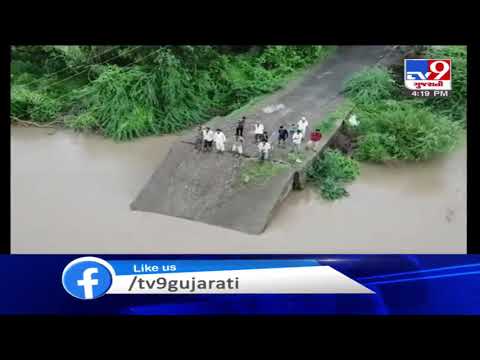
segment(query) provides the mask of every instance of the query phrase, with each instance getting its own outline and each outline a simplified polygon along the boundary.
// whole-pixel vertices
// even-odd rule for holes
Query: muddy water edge
[[[127,143],[117,143],[99,136],[82,134],[67,130],[28,128],[12,126],[11,131],[11,199],[12,253],[263,253],[466,253],[466,144],[461,145],[456,151],[426,162],[385,165],[361,164],[361,176],[348,189],[351,197],[334,202],[321,201],[313,190],[307,189],[301,192],[292,192],[279,209],[266,231],[260,235],[250,235],[201,223],[150,213],[130,211],[129,204],[167,154],[176,136],[150,137]]]

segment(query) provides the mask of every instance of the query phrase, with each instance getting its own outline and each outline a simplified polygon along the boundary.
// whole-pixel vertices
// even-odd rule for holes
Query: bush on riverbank
[[[438,154],[449,152],[454,148],[460,139],[463,132],[461,125],[444,116],[438,115],[414,102],[404,101],[390,101],[379,105],[372,112],[359,106],[357,114],[360,124],[356,130],[358,138],[358,146],[354,153],[355,158],[364,161],[374,161],[379,162],[389,160],[427,160]]]
[[[448,117],[454,121],[458,121],[462,126],[466,127],[467,86],[467,50],[465,46],[444,46],[442,47],[433,47],[429,49],[426,55],[427,58],[446,59],[452,59],[452,91],[448,97],[434,97],[426,99],[426,103],[437,113]]]
[[[374,66],[376,67],[367,68],[362,71],[355,74],[347,81],[344,88],[344,92],[348,98],[352,100],[355,104],[370,105],[375,105],[378,101],[390,99],[396,95],[397,91],[396,85],[391,73],[385,68]]]
[[[47,121],[67,114],[65,125],[78,129],[95,130],[116,140],[126,140],[147,135],[175,132],[203,122],[216,115],[224,115],[245,104],[254,97],[271,92],[281,87],[287,76],[329,54],[334,47],[316,46],[270,46],[243,49],[239,47],[209,46],[110,47],[102,52],[97,47],[79,46],[72,50],[57,46],[34,47],[22,46],[13,50],[12,71],[12,117],[35,121]],[[72,83],[70,79],[84,79],[77,84]]]
[[[11,110],[12,116],[22,119],[35,119],[39,122],[47,122],[55,119],[62,108],[62,104],[54,98],[43,92],[30,90],[27,86],[20,85],[12,88],[11,99]]]
[[[314,160],[306,172],[307,180],[317,188],[324,199],[331,200],[335,200],[349,195],[345,187],[345,185],[353,181],[359,175],[360,171],[358,162],[344,155],[338,150],[327,149],[320,157]]]
[[[355,111],[360,124],[352,133],[358,138],[358,146],[353,154],[359,160],[380,162],[388,160],[427,160],[438,154],[451,151],[461,139],[463,132],[462,128],[465,123],[466,91],[466,51],[464,47],[446,47],[442,49],[429,50],[429,56],[452,59],[452,64],[456,64],[452,74],[454,81],[453,90],[450,98],[410,99],[396,89],[404,84],[395,84],[392,74],[389,70],[376,67],[365,70],[357,74],[348,81],[345,87],[347,96],[354,102]]]

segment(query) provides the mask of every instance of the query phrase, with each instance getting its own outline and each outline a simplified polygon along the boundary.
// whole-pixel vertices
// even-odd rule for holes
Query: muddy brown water
[[[12,152],[11,199],[12,253],[265,253],[466,253],[466,145],[452,153],[427,162],[386,166],[362,164],[360,178],[348,187],[351,197],[332,203],[319,199],[315,191],[292,192],[282,205],[265,232],[260,235],[251,235],[188,220],[151,213],[130,211],[129,205],[167,153],[171,144],[176,140],[175,136],[151,137],[127,143],[115,143],[100,136],[81,134],[66,130],[11,127]]]

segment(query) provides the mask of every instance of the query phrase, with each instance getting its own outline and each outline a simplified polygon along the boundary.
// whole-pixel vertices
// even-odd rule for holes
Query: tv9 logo
[[[406,88],[410,90],[451,90],[452,88],[451,59],[404,59],[404,80]]]

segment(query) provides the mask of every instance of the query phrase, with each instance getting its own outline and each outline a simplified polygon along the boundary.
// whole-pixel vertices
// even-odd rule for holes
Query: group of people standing
[[[302,117],[297,124],[291,124],[288,129],[281,125],[278,131],[278,147],[286,147],[289,137],[296,153],[301,152],[301,144],[304,142],[309,124],[306,117]],[[217,152],[222,153],[225,151],[225,144],[227,140],[225,135],[221,129],[214,131],[210,128],[200,126],[197,141],[198,149],[202,151],[212,151],[214,143]],[[269,158],[272,147],[269,141],[269,136],[264,126],[261,122],[257,121],[254,125],[253,131],[254,135],[254,141],[258,148],[260,160],[265,160]],[[237,124],[235,131],[235,138],[232,145],[232,151],[237,154],[242,155],[244,144],[244,133],[246,118],[245,115]],[[307,144],[307,148],[319,141],[322,135],[318,129],[310,133],[310,139]]]
[[[215,145],[217,152],[225,152],[225,147],[226,137],[222,130],[218,128],[215,132],[209,127],[199,127],[199,134],[197,138],[197,144],[196,144],[198,148],[204,151],[213,151],[213,145],[215,142]]]
[[[305,141],[308,128],[309,124],[306,117],[302,117],[300,121],[296,124],[292,123],[287,129],[282,126],[280,126],[278,133],[278,146],[285,146],[289,137],[293,146],[294,151],[297,153],[301,151],[301,146]],[[306,148],[312,148],[313,150],[317,150],[315,146],[321,138],[322,136],[319,129],[314,129],[316,130],[310,132],[310,137],[307,143]]]

